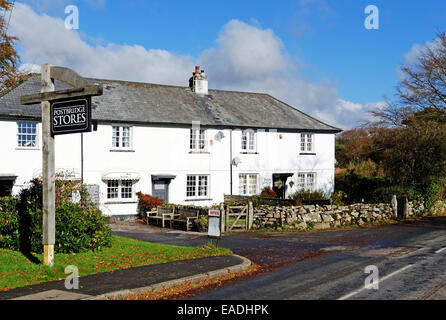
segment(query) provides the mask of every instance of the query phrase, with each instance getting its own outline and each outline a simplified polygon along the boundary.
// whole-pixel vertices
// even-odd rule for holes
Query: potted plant
[[[197,227],[198,232],[206,232],[208,229],[208,220],[207,216],[203,216],[205,215],[201,216],[197,219],[194,220],[194,222]]]

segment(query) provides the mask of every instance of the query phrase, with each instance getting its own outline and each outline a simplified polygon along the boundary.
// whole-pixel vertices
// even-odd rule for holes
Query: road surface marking
[[[414,265],[408,265],[378,280],[378,284],[394,276],[395,275],[400,273],[412,267]],[[346,300],[355,295],[365,290],[366,290],[365,285],[364,287],[356,290],[336,300]]]
[[[445,250],[446,250],[446,247],[440,249],[436,251],[434,252],[437,253],[437,254]]]

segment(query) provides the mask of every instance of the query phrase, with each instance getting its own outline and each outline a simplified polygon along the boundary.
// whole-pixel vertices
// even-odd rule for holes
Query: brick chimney
[[[189,81],[189,85],[192,91],[198,94],[207,95],[208,93],[208,80],[207,76],[203,70],[200,71],[200,66],[195,66],[195,71]]]

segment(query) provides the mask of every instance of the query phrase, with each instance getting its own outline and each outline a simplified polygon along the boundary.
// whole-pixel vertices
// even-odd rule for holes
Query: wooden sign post
[[[55,158],[54,137],[51,133],[50,106],[50,101],[41,101],[42,113],[42,176],[43,182],[42,197],[43,201],[42,205],[43,209],[43,234],[44,256],[44,264],[48,266],[54,266],[54,260],[55,228]],[[43,65],[41,74],[42,82],[42,93],[47,92],[53,92],[55,89],[54,81],[50,77],[50,65]]]
[[[71,69],[44,64],[41,71],[42,90],[40,94],[25,95],[21,97],[21,103],[27,105],[41,103],[42,119],[42,162],[43,202],[42,206],[43,212],[43,234],[44,256],[44,264],[48,266],[54,266],[55,222],[55,158],[54,135],[81,132],[87,132],[91,131],[91,102],[89,106],[87,101],[91,101],[91,96],[95,96],[102,95],[103,91],[101,86],[91,85]],[[53,112],[54,104],[60,103],[62,108],[77,108],[69,111],[70,117],[63,119],[64,114],[62,111],[58,113]],[[55,87],[54,80],[59,80],[74,87],[74,89],[55,91]],[[53,128],[55,123],[60,124],[57,131]],[[60,117],[58,123],[54,116]],[[76,115],[71,117],[74,112]],[[83,103],[84,99],[87,103]]]

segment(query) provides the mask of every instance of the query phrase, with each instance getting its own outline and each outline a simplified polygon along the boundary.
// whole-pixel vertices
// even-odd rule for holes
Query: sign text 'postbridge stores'
[[[51,130],[54,135],[83,132],[91,132],[91,97],[82,97],[84,98],[58,101],[51,103]]]

